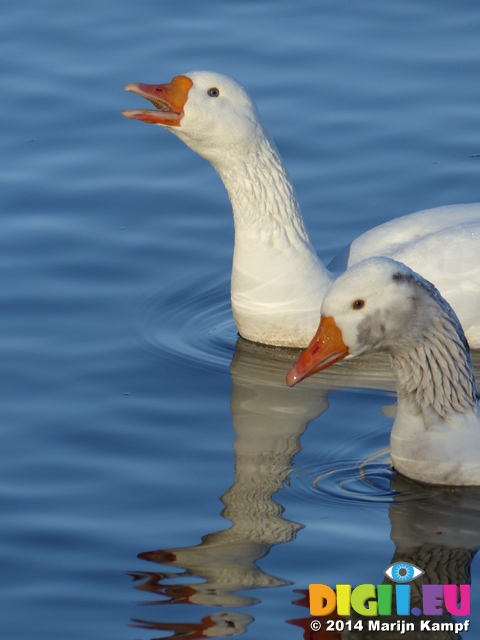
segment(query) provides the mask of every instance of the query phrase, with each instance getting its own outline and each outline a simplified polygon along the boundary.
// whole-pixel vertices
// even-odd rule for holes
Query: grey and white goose
[[[480,485],[480,430],[479,397],[468,343],[456,314],[432,284],[403,264],[387,258],[370,258],[353,267],[339,277],[327,293],[322,305],[320,326],[311,343],[287,375],[287,383],[292,386],[301,380],[343,359],[377,351],[388,352],[396,376],[398,400],[397,413],[391,433],[390,449],[393,466],[405,476],[426,483],[449,485]]]

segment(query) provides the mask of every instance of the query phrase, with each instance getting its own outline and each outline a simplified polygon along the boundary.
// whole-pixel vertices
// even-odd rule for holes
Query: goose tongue
[[[184,114],[184,107],[187,100],[189,90],[193,84],[191,80],[185,76],[175,76],[169,84],[150,85],[142,83],[131,83],[125,86],[124,90],[135,93],[148,100],[157,108],[155,109],[131,109],[123,110],[122,113],[127,118],[140,120],[144,122],[174,126],[180,126],[180,122]]]
[[[305,378],[332,365],[345,357],[349,352],[348,347],[344,344],[342,334],[340,330],[337,326],[333,317],[326,317],[322,316],[320,324],[316,334],[302,355],[293,367],[289,371],[286,379],[288,386],[293,386]]]

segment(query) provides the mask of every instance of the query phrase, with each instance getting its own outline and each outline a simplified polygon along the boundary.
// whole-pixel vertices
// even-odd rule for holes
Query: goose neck
[[[479,396],[472,365],[470,350],[458,320],[447,313],[442,313],[432,321],[426,329],[421,343],[404,352],[391,355],[392,366],[396,373],[399,404],[402,400],[412,404],[425,416],[429,415],[434,419],[447,420],[456,414],[467,414],[477,409]]]
[[[255,235],[260,234],[265,241],[277,243],[287,242],[291,244],[299,244],[311,246],[294,189],[286,169],[273,142],[263,134],[257,142],[243,154],[227,153],[215,167],[226,187],[232,204],[236,234]]]

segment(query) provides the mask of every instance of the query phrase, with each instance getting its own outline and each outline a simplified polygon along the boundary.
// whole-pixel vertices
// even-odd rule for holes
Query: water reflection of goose
[[[421,568],[426,573],[411,582],[411,594],[410,607],[423,609],[422,584],[471,584],[470,566],[480,544],[480,491],[476,488],[449,488],[421,486],[397,475],[391,482],[395,495],[389,511],[391,526],[391,538],[395,545],[395,551],[391,562],[407,562]],[[345,631],[341,637],[347,640],[375,640],[387,637],[392,640],[408,637],[412,640],[427,640],[433,636],[440,640],[453,640],[460,637],[455,631],[453,623],[463,618],[455,619],[445,609],[442,616],[383,616],[377,619],[383,622],[394,623],[401,620],[415,623],[415,631],[404,634],[399,631],[361,633]],[[420,620],[428,619],[445,625],[443,631],[421,631]],[[394,601],[392,611],[396,610]],[[385,578],[384,583],[391,582]]]
[[[128,117],[163,126],[175,134],[191,148],[212,163],[225,184],[232,204],[235,226],[235,243],[231,287],[232,310],[240,335],[256,342],[285,346],[306,346],[316,330],[321,301],[334,279],[334,274],[323,266],[310,242],[290,179],[274,143],[264,128],[255,104],[242,87],[226,76],[209,72],[192,72],[174,78],[170,84],[158,85],[130,84],[125,88],[151,101],[156,109],[127,110],[122,113]],[[386,255],[404,262],[433,282],[456,310],[472,345],[480,345],[480,204],[441,207],[405,216],[379,226],[356,239],[332,264],[334,270],[341,270],[373,255]]]
[[[267,555],[273,546],[294,540],[298,530],[304,526],[283,517],[283,507],[273,499],[274,494],[283,489],[292,470],[292,459],[301,448],[300,438],[310,421],[327,409],[327,390],[322,390],[317,384],[293,391],[285,388],[285,350],[268,348],[239,339],[230,368],[233,388],[231,402],[232,419],[236,437],[233,447],[235,452],[235,482],[221,498],[225,508],[221,514],[232,522],[230,528],[203,536],[201,543],[193,547],[164,549],[140,554],[143,559],[176,568],[184,568],[183,572],[149,572],[133,574],[135,578],[145,580],[137,588],[169,597],[165,603],[192,604],[227,608],[254,605],[259,600],[238,591],[289,585],[285,579],[268,574],[256,565],[259,560]],[[222,634],[235,635],[244,630],[251,618],[243,614],[225,612],[222,617]],[[186,632],[184,623],[166,624],[135,620],[135,624],[149,628],[176,630],[180,634]],[[211,624],[212,615],[198,623],[198,631],[208,635],[179,637],[206,637],[217,632]],[[231,622],[229,628],[224,624],[227,619]],[[210,631],[204,628],[208,622]],[[188,634],[193,632],[190,624]]]
[[[284,388],[285,371],[295,358],[295,352],[258,345],[239,339],[231,365],[232,388],[231,409],[235,435],[235,481],[222,498],[225,507],[222,514],[233,523],[230,528],[203,536],[201,543],[192,547],[163,549],[139,554],[142,559],[163,565],[161,571],[134,572],[137,590],[158,595],[161,599],[154,603],[169,608],[168,620],[176,618],[182,622],[168,622],[134,619],[134,624],[146,629],[174,632],[178,638],[228,637],[242,634],[253,620],[252,616],[234,609],[255,605],[261,600],[263,589],[290,584],[285,578],[270,575],[257,566],[258,560],[266,556],[274,545],[294,540],[303,525],[284,518],[282,507],[272,497],[287,485],[293,469],[292,459],[301,448],[300,439],[309,423],[327,409],[329,388],[342,388],[349,379],[375,384],[375,373],[384,372],[383,383],[389,389],[393,379],[386,360],[377,355],[349,362],[333,371],[318,374],[316,378],[295,389]],[[478,527],[476,522],[480,501],[472,490],[445,490],[420,486],[396,476],[388,496],[395,494],[390,508],[391,536],[397,547],[393,558],[411,562],[424,569],[429,581],[442,580],[448,571],[448,580],[469,582],[469,564],[478,545]],[[310,615],[290,622],[310,633]],[[317,514],[323,503],[323,493],[317,492]],[[220,607],[221,611],[205,615],[205,607]],[[184,605],[203,605],[185,614]],[[377,567],[381,579],[388,561]],[[299,601],[297,584],[292,599],[295,605]],[[384,502],[372,502],[370,508],[383,508]],[[257,588],[257,598],[242,592]],[[312,583],[318,574],[312,562]],[[278,592],[285,599],[289,588]],[[193,619],[199,609],[197,622],[184,622]],[[366,365],[363,376],[358,363]],[[327,634],[332,640],[340,635]],[[376,384],[383,386],[381,376]],[[362,480],[366,485],[370,481],[368,477]],[[413,595],[412,606],[418,602]]]
[[[431,284],[402,264],[386,258],[371,258],[354,267],[339,278],[329,291],[322,305],[322,319],[318,332],[301,358],[288,374],[287,381],[291,384],[346,357],[382,350],[388,352],[397,378],[398,407],[390,442],[390,450],[394,467],[409,478],[429,483],[451,485],[480,485],[480,426],[479,397],[469,347],[459,322],[451,308]]]
[[[379,583],[391,584],[390,580],[383,577],[383,569],[390,564],[397,562],[413,564],[423,570],[424,574],[411,582],[410,607],[422,610],[423,604],[422,584],[471,584],[471,563],[480,545],[480,491],[476,488],[449,488],[422,486],[396,474],[391,482],[393,500],[389,509],[391,528],[390,536],[395,545],[393,557],[378,568]],[[406,637],[412,640],[429,640],[433,634],[420,629],[420,621],[426,619],[445,624],[444,631],[435,632],[434,637],[440,640],[453,640],[460,637],[453,624],[458,621],[444,609],[443,614],[438,616],[381,616],[372,619],[391,625],[389,631],[368,631],[368,618],[351,615],[352,626],[360,619],[363,623],[363,631],[345,630],[311,636],[311,622],[318,619],[309,615],[292,619],[286,622],[304,630],[304,638],[312,637],[351,640],[399,640]],[[308,610],[310,606],[307,590],[295,590],[304,597],[296,597],[292,603]],[[407,634],[401,633],[401,622],[415,622],[415,630]],[[396,610],[395,593],[393,589],[392,613]],[[399,630],[394,627],[398,620],[400,624]],[[327,617],[331,619],[337,617],[333,614]]]

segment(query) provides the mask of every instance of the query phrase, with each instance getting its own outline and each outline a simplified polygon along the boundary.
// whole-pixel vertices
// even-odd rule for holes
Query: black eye
[[[364,300],[359,299],[359,300],[354,301],[352,304],[352,309],[357,310],[358,310],[364,307],[365,304]]]
[[[219,89],[215,87],[211,87],[207,92],[210,97],[218,97],[220,94]]]

